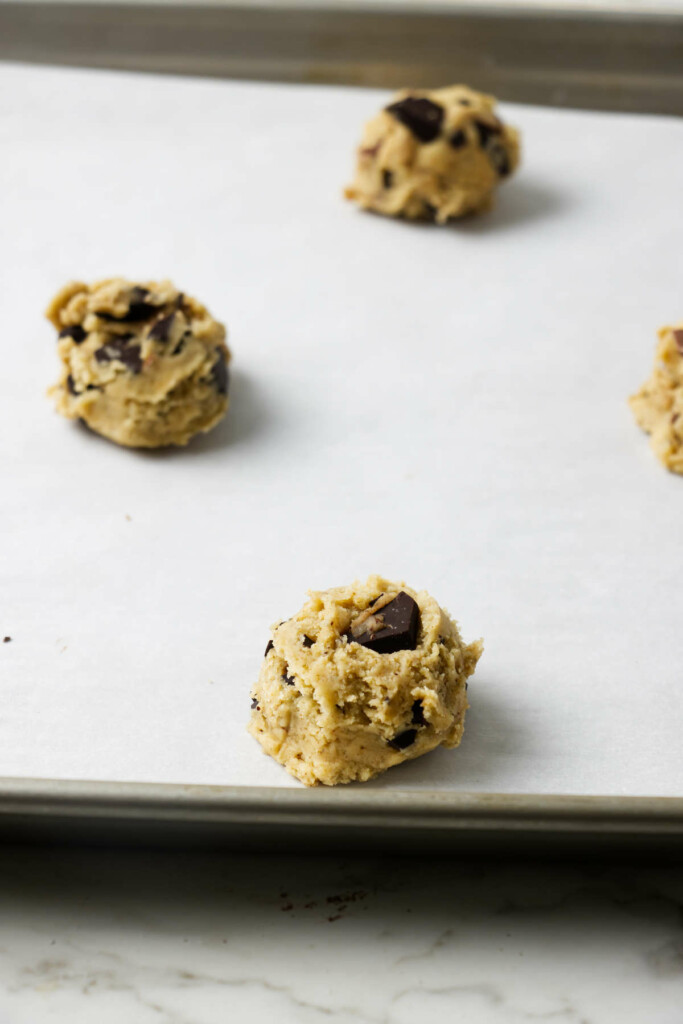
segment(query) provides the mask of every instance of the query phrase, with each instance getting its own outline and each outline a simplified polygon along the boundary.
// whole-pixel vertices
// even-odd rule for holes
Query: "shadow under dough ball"
[[[346,196],[364,208],[386,215],[440,223],[490,209],[496,187],[514,171],[519,162],[519,136],[515,129],[503,123],[495,114],[495,99],[461,85],[431,91],[403,91],[383,110],[366,125],[357,156],[355,180],[345,191]]]
[[[273,627],[258,681],[252,691],[250,732],[266,752],[306,785],[329,785],[367,780],[393,766],[417,757],[441,745],[455,748],[461,741],[467,707],[467,679],[473,673],[483,648],[480,640],[465,646],[456,624],[430,595],[373,575],[367,581],[311,594],[301,610],[294,617]]]
[[[170,281],[137,283],[115,278],[88,285],[78,281],[68,284],[55,296],[45,314],[58,330],[58,352],[62,366],[60,379],[51,390],[58,411],[67,418],[83,420],[91,430],[123,446],[149,448],[186,444],[195,435],[212,429],[224,415],[228,406],[230,352],[226,344],[226,330],[200,302],[178,291]]]

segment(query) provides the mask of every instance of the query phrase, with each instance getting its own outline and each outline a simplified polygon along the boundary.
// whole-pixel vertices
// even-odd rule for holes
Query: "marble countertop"
[[[570,1024],[680,1024],[683,1019],[683,870],[673,865],[639,867],[605,862],[570,865],[358,857],[236,856],[149,852],[24,849],[0,849],[0,1024],[93,1024],[223,1024],[227,1022],[422,1024],[454,1021],[479,1024],[555,1021]]]

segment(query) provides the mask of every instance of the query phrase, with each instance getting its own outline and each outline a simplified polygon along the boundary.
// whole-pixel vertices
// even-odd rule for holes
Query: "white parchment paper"
[[[245,733],[251,691],[271,623],[296,611],[309,587],[324,589],[376,571],[428,590],[458,618],[465,639],[484,636],[486,651],[469,691],[472,705],[463,745],[391,771],[373,786],[498,791],[681,795],[683,791],[683,674],[681,656],[683,482],[656,464],[624,401],[651,369],[656,326],[681,318],[683,124],[677,120],[507,107],[503,113],[524,132],[524,166],[491,215],[442,230],[363,215],[341,199],[361,125],[387,94],[350,89],[278,86],[5,66],[0,69],[0,264],[2,287],[0,382],[0,633],[13,639],[0,647],[0,771],[1,775],[200,783],[296,785]],[[228,323],[234,356],[233,403],[224,425],[182,452],[138,453],[118,448],[55,415],[43,392],[58,373],[53,330],[41,316],[48,299],[66,279],[120,275],[141,279],[168,276]]]

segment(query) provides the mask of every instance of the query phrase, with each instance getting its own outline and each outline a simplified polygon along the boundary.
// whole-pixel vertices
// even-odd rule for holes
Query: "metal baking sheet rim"
[[[683,115],[683,13],[665,9],[636,10],[629,6],[569,8],[561,3],[539,6],[454,3],[439,5],[313,2],[255,3],[238,2],[193,4],[60,2],[0,0],[0,60],[67,66],[263,80],[381,87],[434,86],[459,78],[508,101],[581,108]]]
[[[683,798],[520,794],[450,793],[349,789],[310,790],[4,778],[0,780],[0,839],[6,841],[116,841],[136,845],[214,845],[271,849],[274,841],[283,849],[305,840],[313,848],[368,847],[388,846],[398,852],[405,839],[413,847],[426,839],[426,848],[533,849],[571,850],[577,848],[683,846]]]

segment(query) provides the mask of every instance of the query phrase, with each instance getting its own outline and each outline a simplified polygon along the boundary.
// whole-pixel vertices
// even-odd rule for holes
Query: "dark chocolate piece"
[[[496,125],[492,126],[480,121],[475,121],[474,123],[478,133],[481,147],[486,148],[492,137],[500,134],[501,130],[500,126]]]
[[[487,149],[489,158],[494,168],[501,177],[509,175],[511,168],[508,154],[504,146],[500,142],[496,140],[489,145]]]
[[[11,642],[12,639],[11,636],[4,636],[3,641],[3,643],[7,643]]]
[[[412,704],[412,712],[411,723],[415,725],[428,725],[427,721],[424,715],[422,700],[418,699]]]
[[[217,358],[212,368],[212,379],[219,394],[227,395],[229,387],[229,373],[224,352],[220,348],[216,348]]]
[[[380,654],[392,653],[402,650],[414,650],[417,645],[417,637],[420,624],[419,606],[406,592],[401,591],[396,597],[377,612],[367,617],[362,623],[362,631],[355,636],[352,628],[346,635],[349,642],[356,642]]]
[[[71,395],[75,396],[80,393],[76,390],[73,375],[69,374],[66,381],[68,391]]]
[[[399,734],[393,739],[389,741],[388,745],[397,750],[401,750],[406,748],[411,745],[415,741],[417,734],[417,729],[410,729]]]
[[[252,696],[251,699],[251,709],[254,710],[258,708],[258,698]]]
[[[404,125],[423,143],[428,143],[436,139],[440,132],[444,116],[444,108],[426,98],[414,97],[408,97],[387,107],[386,111],[393,115],[398,121]]]
[[[383,188],[387,189],[391,188],[393,184],[393,173],[388,170],[382,170],[382,176]]]
[[[450,136],[449,142],[452,147],[456,149],[462,148],[466,143],[467,139],[466,138],[465,132],[461,130],[457,130]]]
[[[131,289],[129,300],[129,310],[123,315],[118,317],[106,312],[102,312],[96,311],[96,315],[100,318],[108,321],[125,322],[137,322],[148,318],[158,311],[159,307],[147,301],[149,294],[148,290],[139,286],[136,286]]]
[[[269,653],[274,647],[273,641],[269,640],[268,642],[265,650],[264,657],[267,657]]]
[[[288,686],[295,686],[295,678],[288,675],[287,670],[282,672],[282,677]]]
[[[308,648],[312,647],[315,641],[306,635],[305,634],[302,642],[304,647]]]
[[[674,337],[675,344],[680,354],[683,355],[683,328],[674,328],[672,332]]]
[[[75,344],[81,344],[87,336],[87,332],[79,325],[70,326],[60,330],[58,337],[60,338],[69,337],[73,340]]]
[[[184,350],[187,331],[180,339],[172,351],[171,355],[174,356],[179,354]]]
[[[100,363],[105,363],[115,360],[120,362],[135,375],[142,371],[142,363],[140,346],[136,344],[130,345],[128,343],[132,335],[125,335],[117,337],[113,337],[103,346],[95,351],[95,359]]]
[[[157,320],[152,326],[148,334],[149,338],[164,344],[169,341],[170,334],[175,316],[175,312],[171,313]]]
[[[432,204],[425,200],[423,203],[424,219],[431,222],[435,221],[437,212],[437,208]]]

